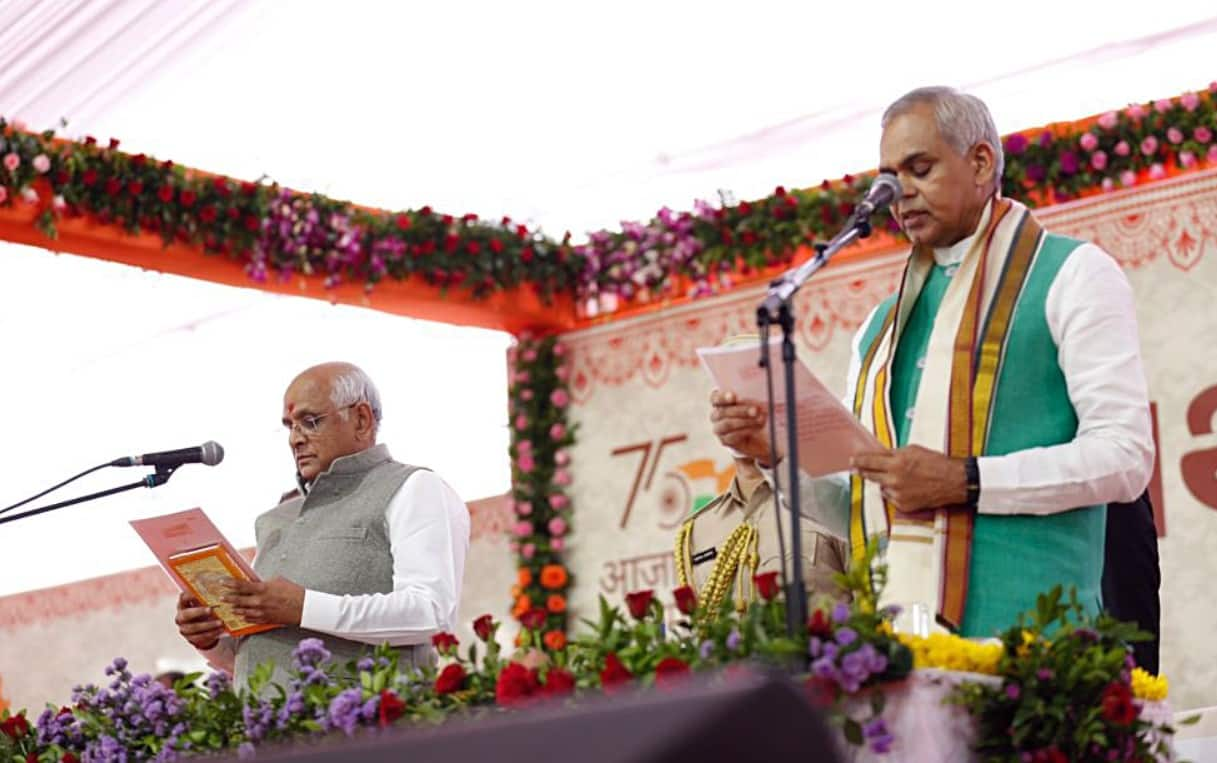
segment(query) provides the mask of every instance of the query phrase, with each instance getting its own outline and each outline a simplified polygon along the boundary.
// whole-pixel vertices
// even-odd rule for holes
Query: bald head
[[[284,395],[283,422],[289,431],[289,441],[299,474],[308,482],[329,468],[336,458],[360,452],[374,445],[382,413],[379,395],[368,375],[355,365],[345,362],[328,362],[306,369],[291,382]]]

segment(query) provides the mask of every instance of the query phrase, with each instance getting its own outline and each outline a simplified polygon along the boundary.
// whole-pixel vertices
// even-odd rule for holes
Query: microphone
[[[223,460],[224,452],[223,447],[213,441],[209,441],[200,446],[119,458],[113,461],[108,465],[121,467],[136,466],[176,467],[188,463],[202,463],[209,466],[217,465]]]
[[[855,212],[856,220],[867,220],[875,213],[884,209],[902,195],[902,187],[895,175],[890,172],[879,173],[869,188],[864,198],[858,205]]]

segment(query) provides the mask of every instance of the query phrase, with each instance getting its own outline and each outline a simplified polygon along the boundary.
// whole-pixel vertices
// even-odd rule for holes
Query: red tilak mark
[[[294,412],[295,407],[295,403],[290,403],[289,402],[288,407],[289,414],[293,412]]]

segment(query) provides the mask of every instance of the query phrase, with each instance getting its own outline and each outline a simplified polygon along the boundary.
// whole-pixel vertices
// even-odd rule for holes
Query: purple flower
[[[1028,164],[1025,171],[1027,179],[1035,183],[1042,182],[1046,176],[1045,168],[1041,165],[1037,164]]]
[[[838,681],[840,675],[836,665],[830,657],[823,657],[812,662],[812,671],[816,676],[834,681]]]
[[[1038,142],[1041,147],[1046,148],[1052,145],[1054,139],[1052,133],[1046,130],[1040,134]]]
[[[869,667],[867,658],[858,651],[854,651],[845,655],[841,662],[841,674],[851,680],[859,684],[864,683],[870,675]]]
[[[858,636],[856,631],[848,627],[841,627],[835,634],[835,640],[842,646],[847,646],[855,641]]]
[[[1060,156],[1060,168],[1062,173],[1066,175],[1071,175],[1077,173],[1079,166],[1079,162],[1076,154],[1071,151],[1064,151]]]
[[[375,663],[373,659],[369,657],[364,657],[359,660],[356,667],[359,672],[372,672],[375,668]]]
[[[837,623],[843,623],[849,618],[850,612],[848,605],[843,602],[839,602],[835,606],[831,614],[832,620]]]
[[[237,747],[238,757],[243,760],[254,758],[256,755],[256,748],[249,742],[244,742]]]
[[[705,661],[709,660],[713,654],[714,648],[714,643],[710,640],[704,640],[700,646],[699,650],[699,654],[702,660]]]
[[[810,657],[818,657],[822,650],[822,643],[819,637],[813,637],[810,638],[808,652]]]
[[[1012,700],[1018,700],[1021,695],[1021,690],[1018,684],[1012,683],[1006,685],[1005,692],[1008,698]]]
[[[890,752],[894,739],[886,726],[885,721],[880,717],[876,717],[864,724],[862,728],[864,739],[868,741],[871,750],[877,754],[885,754]]]
[[[332,656],[325,646],[323,640],[316,638],[307,638],[300,641],[298,645],[292,652],[293,663],[299,669],[306,667],[315,667],[330,660]]]
[[[727,637],[725,643],[728,650],[733,652],[738,650],[741,642],[741,634],[737,629],[733,628]]]
[[[361,719],[362,701],[360,689],[352,688],[343,691],[332,699],[329,706],[327,720],[330,728],[342,730],[347,736],[353,735]]]
[[[1028,140],[1024,135],[1016,133],[1007,137],[1005,141],[1004,150],[1007,154],[1018,156],[1024,152],[1028,144]]]
[[[1055,677],[1054,671],[1048,668],[1040,668],[1036,673],[1038,680],[1046,682],[1051,680]]]

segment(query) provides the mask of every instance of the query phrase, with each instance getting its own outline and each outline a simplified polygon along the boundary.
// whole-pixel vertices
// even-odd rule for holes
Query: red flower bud
[[[485,642],[489,641],[493,634],[494,626],[493,619],[490,614],[484,614],[476,619],[473,624],[473,629],[478,638]]]
[[[411,226],[411,221],[408,215],[404,214],[398,214],[395,220],[396,227],[402,231],[408,230]]]
[[[686,585],[676,588],[673,592],[676,605],[679,611],[687,615],[692,614],[697,605],[697,600],[695,592],[691,586]]]
[[[772,600],[777,594],[780,588],[777,580],[779,572],[771,571],[755,575],[754,574],[753,581],[756,586],[759,593],[766,601]]]
[[[627,594],[626,597],[627,606],[632,616],[640,620],[646,616],[653,598],[653,591],[649,589]]]
[[[180,194],[180,202],[183,207],[188,208],[192,207],[197,199],[197,194],[193,191],[189,189],[183,189]]]
[[[157,194],[159,199],[164,203],[168,203],[171,202],[174,196],[174,190],[171,185],[165,184],[160,187]]]

